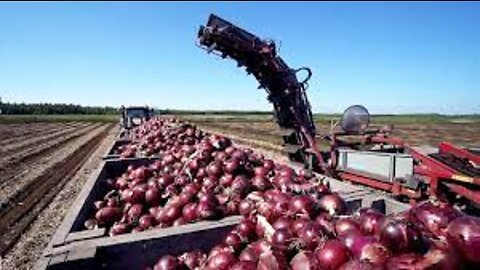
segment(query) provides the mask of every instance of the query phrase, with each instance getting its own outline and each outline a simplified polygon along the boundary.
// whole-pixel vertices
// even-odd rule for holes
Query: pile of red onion
[[[417,204],[408,211],[388,216],[373,209],[364,208],[349,216],[345,203],[340,196],[329,191],[328,187],[302,171],[298,172],[287,166],[276,163],[248,149],[236,148],[227,137],[204,133],[192,125],[173,119],[155,118],[134,129],[131,138],[135,141],[128,146],[132,153],[122,156],[134,156],[139,150],[146,155],[157,154],[161,157],[147,166],[131,167],[118,178],[109,180],[109,191],[101,201],[95,202],[96,214],[84,224],[87,228],[106,227],[111,235],[175,226],[202,220],[217,219],[232,215],[243,215],[243,220],[220,242],[207,251],[189,251],[183,254],[162,255],[151,269],[315,269],[319,270],[350,269],[480,269],[480,219],[465,215],[448,204],[436,201],[429,201]]]
[[[217,219],[233,215],[246,214],[249,200],[245,200],[249,194],[260,196],[265,192],[272,195],[275,190],[282,190],[289,194],[300,194],[311,199],[320,199],[331,212],[343,210],[343,203],[337,210],[327,197],[339,198],[328,194],[328,187],[309,178],[304,171],[297,172],[290,167],[276,163],[250,150],[234,147],[228,138],[217,135],[211,135],[197,130],[194,126],[177,121],[155,118],[138,127],[132,136],[142,137],[140,149],[145,141],[148,149],[153,145],[160,158],[148,165],[136,167],[131,166],[119,177],[107,181],[109,191],[102,200],[95,201],[92,207],[95,211],[90,219],[85,222],[85,228],[106,227],[110,235],[114,235],[147,230],[153,228],[162,228],[181,225],[198,221]],[[300,211],[304,199],[299,199],[292,207],[292,211]],[[278,215],[282,212],[286,202],[284,199],[273,211]],[[317,211],[311,204],[309,211]]]
[[[353,270],[384,269],[388,270],[467,269],[480,269],[480,219],[462,214],[446,205],[432,202],[422,203],[406,212],[390,216],[386,216],[372,209],[361,209],[351,216],[331,215],[320,201],[301,195],[293,195],[277,191],[267,191],[262,194],[257,193],[241,202],[244,207],[244,219],[226,235],[226,237],[207,252],[197,250],[186,252],[177,256],[169,255],[161,256],[155,265],[145,268],[154,270],[169,269],[259,269],[328,270],[332,269]],[[268,213],[268,217],[261,215]]]

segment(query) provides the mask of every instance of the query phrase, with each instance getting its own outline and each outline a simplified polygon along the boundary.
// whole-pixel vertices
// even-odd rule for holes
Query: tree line
[[[37,115],[45,115],[58,114],[62,115],[69,114],[96,114],[105,115],[118,114],[118,108],[106,106],[104,107],[88,106],[84,106],[72,104],[46,103],[34,103],[30,104],[22,103],[4,103],[0,102],[0,110],[1,114],[14,115],[26,115],[30,114]]]

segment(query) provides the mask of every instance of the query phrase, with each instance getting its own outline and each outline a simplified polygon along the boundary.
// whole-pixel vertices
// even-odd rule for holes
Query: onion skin
[[[361,251],[359,258],[360,260],[367,261],[372,264],[376,266],[384,266],[388,260],[391,256],[391,252],[384,246],[381,244],[377,242],[372,242],[374,243],[367,244]]]
[[[322,240],[322,233],[319,227],[314,224],[308,224],[308,225],[300,229],[298,233],[298,242],[300,243],[304,250],[314,250]]]
[[[127,224],[121,223],[116,223],[110,228],[109,235],[112,236],[113,236],[126,233],[128,232],[128,228]]]
[[[286,258],[280,254],[274,252],[268,251],[261,254],[257,266],[257,270],[287,270],[288,268],[288,264]]]
[[[256,263],[248,261],[240,261],[231,267],[231,270],[257,270]]]
[[[317,269],[312,252],[300,252],[296,254],[290,262],[290,266],[292,270],[313,270]]]
[[[207,259],[205,254],[198,250],[193,250],[195,251],[187,252],[183,253],[180,257],[179,255],[179,260],[190,269],[194,269],[199,266],[203,264],[206,260]]]
[[[340,267],[339,270],[381,270],[381,268],[376,267],[369,263],[369,262],[357,259],[354,259],[349,261]]]
[[[474,263],[480,264],[480,218],[475,217],[471,216],[463,216],[456,219],[447,227],[446,234],[447,240],[450,245],[456,250],[467,260]]]
[[[462,214],[451,206],[445,203],[439,202],[435,204],[432,202],[426,201],[428,202],[420,203],[410,209],[410,218],[412,222],[418,226],[420,226],[427,232],[440,239],[444,239],[445,235],[445,231],[448,225],[458,217],[462,216]]]

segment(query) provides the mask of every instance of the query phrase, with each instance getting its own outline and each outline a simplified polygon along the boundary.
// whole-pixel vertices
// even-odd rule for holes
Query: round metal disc
[[[369,112],[364,106],[360,105],[353,105],[346,109],[342,117],[340,124],[343,130],[349,133],[360,133],[364,131],[368,127],[369,123]]]

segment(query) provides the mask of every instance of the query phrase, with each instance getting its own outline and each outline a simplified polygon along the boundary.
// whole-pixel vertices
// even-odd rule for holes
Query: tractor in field
[[[127,133],[133,128],[140,125],[151,118],[154,114],[153,109],[151,109],[147,106],[121,106],[120,111],[120,125]]]
[[[213,14],[211,14],[206,24],[199,27],[197,45],[208,52],[216,54],[223,58],[230,58],[236,61],[238,67],[245,67],[248,74],[252,74],[260,84],[257,88],[266,90],[268,101],[273,104],[274,118],[280,128],[279,132],[283,139],[284,150],[291,160],[305,164],[306,168],[340,179],[364,185],[389,192],[401,199],[409,199],[412,203],[430,196],[453,201],[463,207],[480,205],[480,153],[478,149],[467,149],[455,146],[445,142],[440,144],[438,148],[428,147],[412,147],[402,140],[391,136],[391,127],[369,127],[370,117],[366,108],[359,105],[348,108],[343,115],[342,119],[335,124],[327,134],[319,135],[316,129],[310,105],[307,98],[306,91],[312,72],[306,67],[291,69],[277,53],[276,45],[273,41],[262,39]],[[320,151],[316,139],[327,140],[331,147],[326,151]],[[305,72],[305,78],[299,81],[297,75],[301,72]]]

